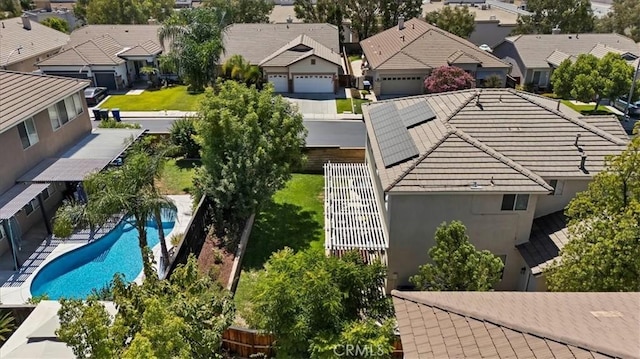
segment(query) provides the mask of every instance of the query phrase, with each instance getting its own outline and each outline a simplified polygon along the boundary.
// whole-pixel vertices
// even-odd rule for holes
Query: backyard
[[[338,114],[347,112],[348,113],[362,114],[362,107],[361,109],[363,103],[369,102],[369,100],[359,99],[354,99],[349,98],[345,99],[336,99],[336,106]],[[353,108],[351,107],[353,103]]]
[[[580,113],[585,114],[594,114],[593,112],[596,104],[575,103],[570,100],[561,100],[561,104],[562,103],[567,106]],[[606,106],[602,104],[598,106],[597,114],[604,114],[613,113]]]
[[[154,111],[167,110],[190,111],[196,111],[200,100],[204,95],[203,93],[197,94],[192,94],[188,92],[186,86],[176,86],[172,87],[157,90],[146,90],[142,93],[138,95],[112,95],[99,107],[106,108],[117,108],[121,111]]]
[[[193,178],[196,167],[200,164],[200,160],[190,160],[179,158],[171,158],[166,161],[160,180],[159,179],[157,186],[163,195],[173,195],[186,194],[190,193],[193,185]]]
[[[249,299],[249,292],[255,279],[256,271],[261,269],[271,254],[287,246],[295,250],[301,250],[311,247],[322,251],[324,243],[324,206],[323,202],[324,180],[323,175],[294,174],[292,179],[287,183],[286,187],[275,194],[272,200],[263,207],[256,219],[242,263],[242,272],[235,295],[235,299],[240,317],[245,310]],[[241,319],[238,324],[243,324]]]

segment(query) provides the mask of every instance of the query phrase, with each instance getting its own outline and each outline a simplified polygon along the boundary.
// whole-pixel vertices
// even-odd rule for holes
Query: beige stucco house
[[[476,81],[476,87],[482,87],[484,79],[495,74],[506,83],[506,77],[511,66],[489,53],[480,49],[475,45],[467,40],[442,30],[419,19],[412,19],[407,21],[400,20],[399,25],[367,38],[359,43],[365,56],[364,76],[372,82],[374,92],[377,96],[394,95],[414,95],[424,93],[424,81],[433,69],[443,66],[455,66],[463,69],[472,75]]]
[[[555,240],[545,223],[553,223],[577,192],[584,190],[594,175],[603,169],[606,156],[621,153],[629,139],[615,116],[584,117],[556,101],[526,93],[505,89],[475,89],[377,102],[362,107],[367,131],[366,160],[381,221],[380,232],[386,242],[386,258],[389,272],[388,289],[409,285],[409,277],[415,274],[419,266],[429,261],[427,252],[434,244],[433,234],[440,223],[460,220],[465,224],[472,243],[479,249],[486,249],[501,257],[505,265],[502,280],[496,288],[500,290],[544,290],[538,266],[549,260],[549,254],[538,253],[537,248]]]
[[[338,75],[343,74],[343,62],[340,54],[338,28],[331,24],[297,23],[279,23],[277,24],[233,24],[226,28],[223,34],[224,50],[220,63],[223,63],[234,55],[240,55],[252,64],[260,67],[265,81],[271,83],[274,87],[276,92],[287,93],[334,93],[338,87]]]

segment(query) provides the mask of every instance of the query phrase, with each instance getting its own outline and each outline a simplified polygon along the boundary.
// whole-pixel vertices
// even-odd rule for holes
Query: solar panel
[[[435,119],[436,116],[433,110],[427,102],[424,99],[401,109],[398,109],[398,113],[406,127],[406,128],[410,128],[431,120]]]
[[[369,117],[380,148],[384,164],[386,168],[418,156],[419,152],[414,143],[404,123],[399,117],[398,111],[393,103],[384,103],[376,106],[369,111]]]

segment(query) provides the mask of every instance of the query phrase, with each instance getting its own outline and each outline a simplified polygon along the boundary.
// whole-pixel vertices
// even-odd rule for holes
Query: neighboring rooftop
[[[29,30],[25,28],[21,17],[16,17],[7,19],[1,20],[0,33],[0,68],[43,54],[52,52],[64,46],[70,39],[69,35],[63,33],[33,21],[27,20],[30,25],[31,29]],[[21,50],[17,51],[18,47]]]
[[[475,6],[467,6],[470,12],[475,15],[475,21],[498,21],[502,24],[512,25],[517,23],[518,13],[514,11],[509,11],[497,6],[493,6],[490,4],[484,3],[486,4],[475,4]],[[446,5],[441,1],[436,2],[425,2],[422,6],[423,13],[438,11],[447,6],[455,7],[456,6],[463,6],[465,5],[454,4]]]
[[[312,38],[308,35],[304,34],[297,37],[280,48],[264,59],[258,64],[261,66],[288,66],[311,56],[315,56],[340,66],[342,63],[341,57],[338,52],[333,51]]]
[[[224,32],[223,39],[225,51],[221,59],[221,63],[225,61],[233,55],[237,54],[241,55],[252,64],[256,65],[298,37],[304,35],[314,40],[335,53],[339,53],[339,40],[338,29],[336,26],[324,23],[280,23],[278,24],[234,24],[227,27]]]
[[[406,292],[392,291],[392,295],[405,358],[410,359],[468,357],[517,358],[640,358],[640,293],[562,293],[540,292]]]
[[[566,217],[562,210],[554,213],[535,219],[532,225],[530,237],[528,242],[516,246],[518,250],[529,267],[533,275],[538,275],[542,273],[543,269],[551,263],[555,259],[559,257],[560,251],[569,240]]]
[[[475,45],[467,40],[440,29],[419,19],[412,19],[405,22],[403,30],[396,26],[370,37],[360,42],[361,47],[372,70],[385,69],[402,69],[435,68],[456,63],[473,63],[485,68],[507,68],[511,66],[496,57],[480,49]]]
[[[49,66],[73,66],[96,65],[116,65],[126,62],[123,58],[118,57],[117,54],[123,51],[123,47],[114,39],[108,35],[103,36],[92,39],[71,48],[68,48],[58,54],[38,63],[38,65]]]
[[[0,133],[12,127],[19,122],[45,109],[52,104],[64,98],[89,86],[90,82],[87,80],[75,79],[63,77],[6,71],[0,70],[0,84],[2,84],[2,91],[0,91]]]
[[[155,42],[157,46],[161,45],[158,40],[158,31],[162,25],[87,25],[74,30],[70,35],[70,40],[65,48],[73,47],[81,44],[93,39],[107,35],[114,39],[123,47],[127,47],[132,48],[150,41]]]
[[[461,91],[381,101],[363,106],[364,118],[380,180],[385,191],[421,191],[455,192],[464,191],[488,192],[492,191],[518,193],[548,192],[552,189],[543,179],[572,178],[589,178],[603,169],[605,156],[621,153],[629,140],[615,116],[601,116],[593,123],[583,120],[579,114],[557,102],[509,89],[473,89]],[[583,169],[581,163],[583,154],[586,155]]]

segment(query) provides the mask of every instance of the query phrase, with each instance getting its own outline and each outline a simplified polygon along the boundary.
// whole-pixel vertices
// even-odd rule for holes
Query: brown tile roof
[[[264,59],[300,35],[306,35],[334,52],[339,53],[339,39],[338,30],[336,26],[324,23],[283,23],[279,24],[235,24],[228,26],[223,33],[224,53],[221,58],[221,62],[225,61],[233,55],[241,55],[252,64],[257,65]]]
[[[68,48],[62,52],[39,63],[38,66],[71,66],[94,65],[118,65],[126,61],[116,55],[123,50],[123,46],[109,35],[104,35],[87,41],[71,48]]]
[[[66,47],[67,48],[79,45],[93,39],[106,35],[116,39],[118,43],[124,47],[134,47],[149,41],[154,41],[159,47],[158,35],[158,31],[162,25],[87,25],[73,31],[70,35],[70,40]]]
[[[268,56],[259,63],[260,66],[288,66],[310,56],[316,56],[340,66],[342,62],[341,57],[337,52],[333,51],[315,40],[309,36],[304,34],[295,38],[273,53]]]
[[[122,57],[129,56],[145,56],[156,55],[164,51],[157,41],[148,40],[148,41],[142,43],[119,53],[118,56]]]
[[[21,17],[7,19],[1,20],[3,26],[0,26],[0,66],[5,66],[5,64],[11,64],[46,53],[52,52],[64,46],[69,40],[69,35],[63,33],[40,24],[31,20],[31,30],[24,29]],[[15,51],[18,47],[22,47],[19,53]]]
[[[615,124],[613,118],[600,117],[597,123],[587,122],[567,107],[558,109],[548,106],[557,102],[507,89],[477,89],[411,97],[378,102],[363,106],[364,119],[381,183],[385,191],[426,191],[429,187],[442,189],[443,182],[458,183],[467,182],[466,190],[481,192],[508,188],[523,189],[527,186],[503,167],[496,167],[496,159],[539,184],[538,189],[549,187],[540,178],[590,177],[604,168],[604,160],[606,156],[619,153],[625,148],[628,138],[622,136],[619,123]],[[397,111],[389,114],[389,102],[399,109],[425,101],[435,114],[435,118],[405,129],[417,150],[418,155],[385,167],[384,159],[387,153],[383,139],[378,138],[372,116],[384,116],[390,121],[402,122],[405,115]],[[469,141],[449,140],[430,157],[431,153],[452,130],[465,135],[478,145],[469,147]],[[586,173],[579,168],[582,153],[586,153]],[[453,170],[447,163],[456,164],[468,160],[469,166],[459,166]],[[580,152],[575,145],[576,134],[580,134],[579,145],[584,152]],[[466,159],[461,158],[460,152],[464,149]],[[469,186],[474,182],[482,188]],[[422,168],[432,171],[427,174]],[[606,129],[614,129],[612,134]]]
[[[532,225],[530,237],[528,242],[516,246],[518,250],[534,275],[541,274],[544,268],[560,255],[560,251],[569,240],[569,234],[567,226],[566,217],[562,210],[554,213],[535,219]]]
[[[469,41],[449,33],[418,19],[411,19],[405,23],[404,29],[400,30],[395,26],[382,32],[372,36],[360,42],[362,48],[370,67],[374,70],[383,69],[399,69],[406,68],[416,69],[433,68],[456,63],[477,63],[486,68],[509,68],[510,66],[492,55],[480,49]]]
[[[640,358],[640,293],[556,293],[534,292],[401,292],[393,290],[392,295],[405,358],[478,358],[482,357],[499,358]]]
[[[0,84],[2,84],[2,91],[0,91],[0,132],[3,132],[23,120],[45,109],[52,104],[71,94],[79,91],[84,88],[89,86],[90,82],[86,80],[74,79],[63,77],[6,71],[0,70]]]

